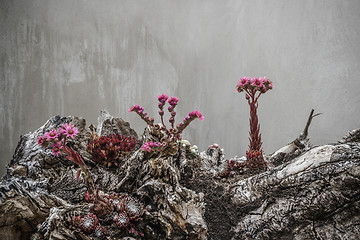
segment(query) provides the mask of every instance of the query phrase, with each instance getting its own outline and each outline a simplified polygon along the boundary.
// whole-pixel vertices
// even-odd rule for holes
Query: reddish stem
[[[162,124],[165,129],[166,127],[166,126],[164,122],[164,118],[163,115],[160,115]]]
[[[261,93],[256,97],[256,92],[253,88],[248,93],[250,97],[248,101],[248,103],[250,107],[250,120],[249,118],[250,124],[250,133],[249,131],[250,137],[250,142],[249,149],[251,150],[260,151],[261,149],[262,144],[260,130],[260,123],[259,125],[258,120],[257,111],[258,105],[257,101]]]

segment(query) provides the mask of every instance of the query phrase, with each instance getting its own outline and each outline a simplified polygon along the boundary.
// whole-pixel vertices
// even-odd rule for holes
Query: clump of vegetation
[[[148,125],[150,127],[151,131],[160,136],[160,142],[155,142],[151,141],[149,142],[145,142],[143,146],[142,145],[142,150],[151,154],[154,153],[160,152],[165,155],[174,155],[177,151],[177,141],[182,140],[182,133],[187,126],[194,120],[198,118],[202,121],[205,120],[203,116],[199,111],[195,110],[191,112],[185,117],[181,123],[175,125],[175,118],[176,114],[175,109],[177,105],[179,100],[177,97],[173,97],[169,98],[166,94],[161,94],[163,95],[158,96],[158,105],[161,124],[154,124],[154,118],[148,116],[143,107],[141,107],[137,104],[129,109],[129,112],[134,112],[138,114]],[[167,127],[164,121],[164,115],[165,113],[164,108],[167,102],[170,105],[167,109],[170,114],[169,122],[171,126]]]
[[[91,141],[88,145],[88,150],[92,155],[94,161],[105,165],[109,167],[113,165],[118,166],[119,163],[126,154],[134,150],[136,144],[136,140],[134,137],[130,137],[118,134],[112,134],[108,136],[102,136],[100,137],[96,135],[92,137]]]
[[[83,213],[72,216],[72,227],[90,236],[94,236],[98,239],[104,239],[107,235],[106,227],[112,229],[111,224],[118,227],[119,234],[124,235],[143,236],[143,233],[137,230],[135,223],[140,219],[144,212],[144,208],[138,199],[127,194],[108,193],[100,194],[96,188],[92,177],[83,159],[71,146],[67,140],[70,138],[74,139],[79,133],[78,129],[69,123],[67,123],[58,128],[50,130],[38,138],[37,143],[45,148],[50,149],[52,154],[56,157],[63,157],[79,165],[80,169],[78,170],[76,180],[78,180],[82,172],[88,191],[85,192],[84,199],[89,204],[91,213]],[[136,138],[130,137],[117,134],[101,137],[93,134],[87,149],[92,153],[93,161],[110,166],[113,164],[117,165],[124,155],[132,151],[136,145]],[[106,219],[107,216],[113,216],[113,221],[109,223]]]
[[[238,83],[236,88],[239,93],[244,92],[247,94],[245,96],[250,108],[250,135],[249,139],[250,141],[249,148],[246,152],[246,159],[247,157],[246,167],[252,169],[266,169],[267,165],[263,157],[262,143],[260,131],[260,125],[258,121],[257,111],[258,107],[258,100],[260,96],[273,88],[272,82],[268,79],[266,77],[262,78],[256,78],[242,77]]]

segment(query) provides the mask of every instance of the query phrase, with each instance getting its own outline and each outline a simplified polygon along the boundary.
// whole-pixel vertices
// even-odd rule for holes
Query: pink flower
[[[136,111],[137,113],[137,111],[142,109],[142,107],[140,107],[137,103],[136,105],[130,108],[128,112]]]
[[[40,136],[37,140],[37,142],[39,145],[43,145],[44,144],[44,140],[45,142],[46,140],[44,136]]]
[[[238,83],[236,87],[236,90],[240,93],[246,89],[250,86],[251,86],[252,80],[251,78],[243,77],[242,77]]]
[[[264,76],[263,80],[264,84],[268,84],[272,82],[265,76]]]
[[[158,97],[158,101],[164,104],[168,99],[168,96],[165,94],[160,95]]]
[[[268,89],[263,85],[260,89],[259,89],[261,93],[266,93]]]
[[[48,141],[55,140],[58,136],[59,135],[56,129],[52,129],[51,131],[45,133],[44,136]]]
[[[150,142],[145,142],[143,146],[142,145],[142,150],[145,151],[150,152],[154,149],[152,148],[156,149],[161,147],[161,143],[157,142],[156,142],[148,141]]]
[[[262,79],[260,78],[261,79],[255,78],[253,82],[253,86],[258,87],[256,88],[261,89],[263,85]]]
[[[162,109],[164,105],[164,103],[160,102],[158,105],[159,109]]]
[[[59,156],[61,153],[61,151],[60,151],[62,148],[61,142],[57,142],[53,144],[52,147],[52,151],[55,156]]]
[[[70,137],[73,139],[79,132],[78,129],[69,123],[66,123],[62,125],[62,128],[63,132],[62,132],[65,136]]]
[[[139,114],[143,114],[144,116],[148,115],[146,113],[144,113],[144,108],[141,107],[139,109],[137,109],[137,113],[139,113]],[[143,113],[144,113],[144,114]]]
[[[146,143],[144,143],[143,147],[142,145],[142,150],[145,151],[150,152],[151,151],[151,147],[149,145],[147,141]]]
[[[242,77],[238,83],[238,86],[244,86],[249,82],[247,78],[245,77],[243,77],[243,79]]]
[[[195,110],[189,113],[190,118],[191,117],[196,117],[200,119],[202,122],[204,119],[203,115],[199,112],[200,111]]]
[[[179,100],[177,97],[171,97],[168,101],[169,104],[173,107],[175,107],[177,104]]]

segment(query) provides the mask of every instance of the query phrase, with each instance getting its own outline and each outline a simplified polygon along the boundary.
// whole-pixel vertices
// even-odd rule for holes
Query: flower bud
[[[176,113],[177,112],[172,112],[171,115],[173,117],[175,117]]]
[[[163,116],[164,115],[164,111],[162,110],[160,110],[159,113],[160,116]]]
[[[175,134],[179,133],[177,132],[179,131],[173,128],[171,130],[170,128],[170,133],[175,135]]]

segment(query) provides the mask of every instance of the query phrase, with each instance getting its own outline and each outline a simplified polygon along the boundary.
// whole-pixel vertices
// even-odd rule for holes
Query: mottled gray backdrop
[[[156,96],[163,93],[181,98],[177,112],[181,118],[194,109],[200,110],[205,116],[205,122],[195,121],[186,131],[184,136],[203,150],[215,142],[225,149],[227,157],[244,155],[248,142],[248,118],[249,110],[243,94],[236,93],[235,86],[241,76],[266,76],[274,82],[275,88],[260,98],[259,116],[263,136],[265,153],[270,153],[292,140],[302,131],[311,108],[324,114],[315,119],[310,129],[310,138],[315,145],[336,141],[350,129],[359,128],[360,102],[360,1],[356,0],[182,0],[106,0],[96,1],[74,0],[0,0],[0,139],[1,175],[5,174],[5,166],[10,160],[20,136],[36,129],[54,115],[73,115],[85,117],[88,125],[97,123],[97,117],[101,109],[106,109],[114,116],[125,118],[141,134],[145,125],[134,113],[127,113],[128,108],[137,103],[143,106],[150,115],[157,115]]]

